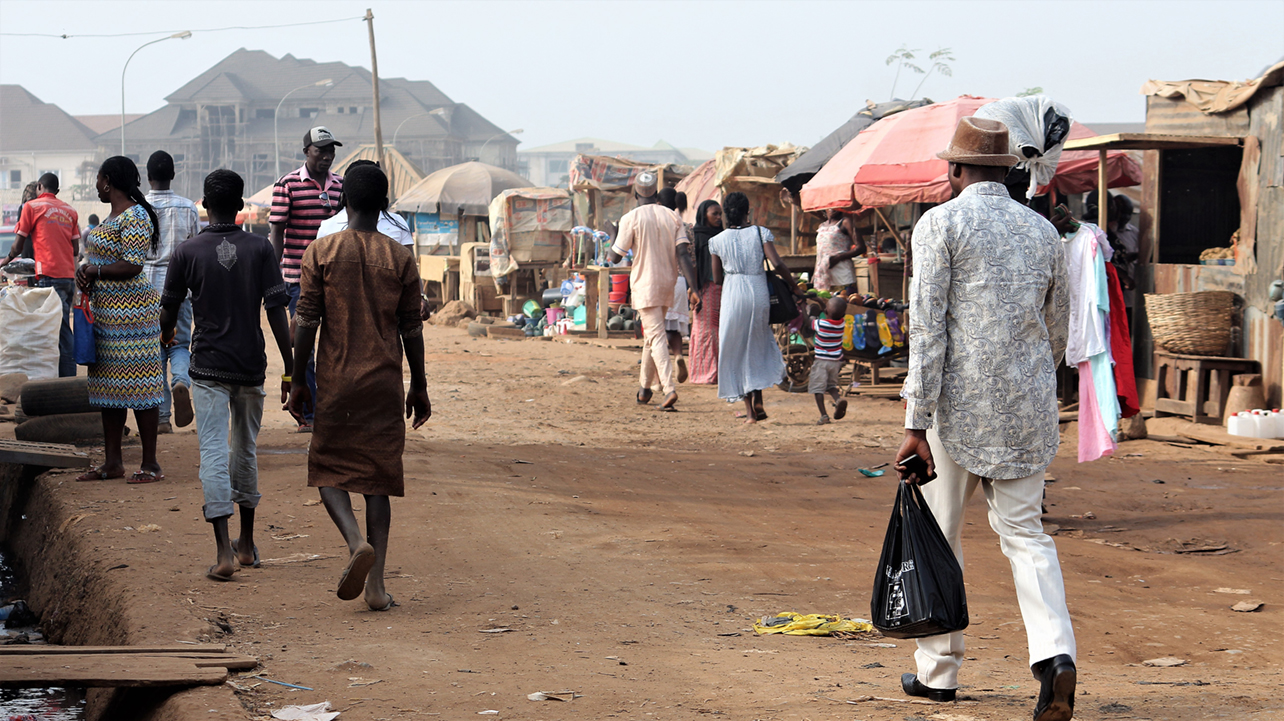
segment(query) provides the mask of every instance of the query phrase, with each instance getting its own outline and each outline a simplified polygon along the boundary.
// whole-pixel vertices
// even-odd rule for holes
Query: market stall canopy
[[[275,184],[269,184],[246,199],[245,204],[265,208],[270,208],[272,201]]]
[[[775,181],[782,184],[792,193],[797,194],[803,185],[807,182],[843,147],[860,132],[881,118],[906,110],[931,104],[931,100],[922,99],[910,101],[898,100],[876,104],[871,101],[844,124],[832,132],[804,153],[775,177]]]
[[[1074,122],[1071,126],[1067,140],[1050,187],[1056,190],[1058,194],[1084,193],[1097,188],[1098,178],[1099,153],[1091,150],[1077,149],[1074,142],[1099,136],[1084,125]],[[1141,165],[1124,149],[1115,149],[1108,152],[1106,158],[1107,181],[1110,188],[1129,187],[1141,184],[1143,175]],[[1047,186],[1040,191],[1046,191]]]
[[[397,198],[423,179],[423,173],[416,165],[393,147],[384,145],[384,161],[381,166],[389,175],[392,197]],[[362,159],[379,162],[377,147],[373,144],[364,144],[359,146],[350,154],[334,164],[330,170],[342,176],[353,162]]]
[[[490,254],[492,275],[498,278],[516,272],[519,263],[542,263],[557,262],[563,259],[564,239],[575,224],[570,190],[556,188],[520,188],[501,191],[491,202],[488,211],[491,233]]]
[[[850,142],[804,186],[800,194],[804,210],[812,211],[830,208],[879,207],[915,202],[941,203],[951,198],[946,162],[935,156],[948,145],[960,118],[972,115],[992,99],[964,95],[951,101],[929,105],[895,114],[871,125]],[[1086,161],[1067,151],[1063,156],[1051,186],[1064,193],[1079,192],[1095,187],[1097,154],[1089,152],[1090,160]],[[1141,167],[1123,151],[1112,151],[1108,164],[1110,188],[1136,185],[1141,182]],[[1073,122],[1069,138],[1093,136],[1092,130]]]
[[[462,206],[466,215],[486,216],[492,200],[504,190],[529,186],[529,181],[510,171],[480,162],[473,161],[449,167],[436,171],[398,195],[393,207],[395,212],[416,213],[440,213],[453,214]]]
[[[702,164],[676,186],[676,190],[686,193],[689,206],[683,220],[694,223],[694,212],[704,200],[719,200],[727,194],[738,191],[750,195],[752,204],[754,195],[771,195],[774,202],[781,186],[774,178],[807,152],[808,148],[785,143],[779,146],[772,144],[752,148],[742,147],[726,147],[716,153],[714,159]],[[754,207],[756,222],[771,227],[762,213],[767,209]],[[788,228],[788,217],[784,215],[784,227]],[[773,208],[773,215],[782,214]]]
[[[691,166],[672,164],[655,164],[614,157],[581,154],[576,157],[570,169],[569,187],[573,190],[583,191],[592,189],[606,191],[618,191],[630,188],[637,175],[646,171],[654,172],[666,181],[683,179],[693,171]]]
[[[1264,71],[1260,77],[1246,81],[1217,81],[1203,80],[1163,81],[1149,80],[1142,86],[1141,94],[1170,98],[1182,98],[1205,114],[1212,114],[1228,112],[1247,103],[1260,88],[1284,84],[1284,58]]]

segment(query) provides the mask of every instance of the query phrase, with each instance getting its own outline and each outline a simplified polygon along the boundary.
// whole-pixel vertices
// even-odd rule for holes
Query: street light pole
[[[287,92],[280,101],[274,112],[274,146],[275,168],[275,177],[277,181],[281,178],[281,174],[279,144],[279,127],[278,122],[280,110],[285,100],[293,93],[300,90],[312,87],[330,87],[333,83],[332,79],[328,78],[327,79],[297,87]]]
[[[134,56],[142,49],[148,46],[170,39],[187,39],[193,34],[189,31],[183,31],[169,36],[148,42],[138,48],[131,54],[122,68],[121,89],[121,116],[120,120],[121,136],[121,155],[125,156],[125,77],[128,65]]]
[[[489,138],[484,142],[482,147],[478,150],[478,160],[481,160],[482,153],[490,141],[505,135],[515,135],[523,133],[525,129],[516,129],[499,133]]]
[[[406,118],[398,125],[394,132],[392,146],[396,148],[396,140],[400,130],[408,121],[421,117],[432,116],[443,116],[447,113],[444,108],[437,108],[433,110],[425,113],[413,115]]]

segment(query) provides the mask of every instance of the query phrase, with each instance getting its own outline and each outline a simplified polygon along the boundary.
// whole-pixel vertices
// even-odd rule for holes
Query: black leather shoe
[[[906,673],[901,676],[902,686],[905,693],[910,696],[926,698],[932,701],[941,702],[953,702],[956,697],[956,689],[933,689],[919,682],[915,673]]]
[[[1062,654],[1040,662],[1031,667],[1035,678],[1041,682],[1041,688],[1034,712],[1034,721],[1069,721],[1073,718],[1074,701],[1077,673],[1074,662],[1069,655]]]

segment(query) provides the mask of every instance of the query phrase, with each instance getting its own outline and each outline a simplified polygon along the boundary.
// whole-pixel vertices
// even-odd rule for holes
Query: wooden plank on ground
[[[146,654],[221,654],[227,651],[226,644],[204,644],[149,646],[66,646],[35,644],[23,644],[21,645],[0,645],[0,655],[33,655],[66,654],[76,655],[125,653]]]
[[[0,688],[24,688],[69,686],[92,687],[155,687],[209,685],[219,685],[225,682],[229,671],[224,667],[198,668],[192,660],[161,655],[88,654],[36,656],[8,655],[0,657]]]
[[[80,468],[89,466],[88,454],[80,452],[72,445],[40,443],[14,440],[0,439],[0,463],[9,463],[30,465],[51,468]]]
[[[1180,436],[1206,443],[1229,446],[1243,449],[1261,451],[1284,451],[1284,443],[1274,439],[1265,439],[1231,435],[1221,427],[1204,424],[1187,423],[1177,431]]]

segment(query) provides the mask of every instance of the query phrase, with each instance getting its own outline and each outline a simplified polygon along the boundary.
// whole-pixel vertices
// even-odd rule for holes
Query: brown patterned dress
[[[406,429],[402,339],[421,335],[419,279],[412,251],[383,234],[349,229],[314,241],[304,254],[301,273],[301,293],[297,306],[297,324],[301,327],[320,327],[316,358],[318,397],[308,463],[308,485],[371,495],[404,496],[403,456]]]

